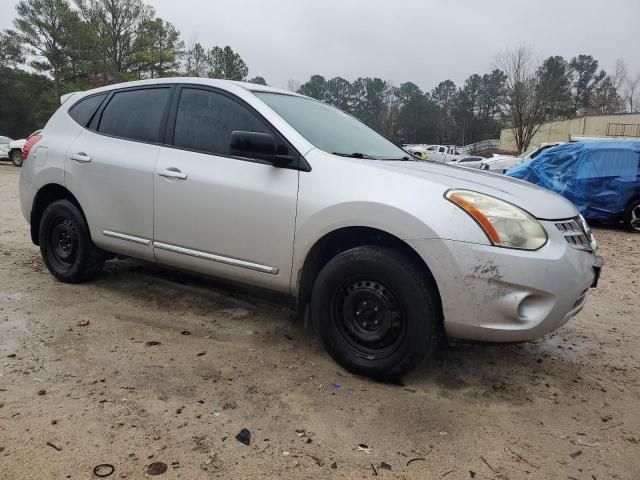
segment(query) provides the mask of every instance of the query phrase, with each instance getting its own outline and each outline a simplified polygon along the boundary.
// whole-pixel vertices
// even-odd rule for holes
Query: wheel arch
[[[52,202],[63,199],[68,200],[76,206],[86,220],[83,210],[75,196],[63,185],[56,183],[50,183],[41,187],[35,195],[30,215],[30,232],[32,241],[35,245],[39,245],[39,227],[43,212]]]
[[[364,226],[349,226],[335,229],[327,233],[317,240],[307,252],[301,269],[297,272],[293,272],[297,281],[295,290],[296,296],[296,305],[298,313],[303,317],[309,303],[314,283],[319,273],[326,263],[343,251],[360,246],[369,245],[386,246],[404,254],[423,268],[433,285],[439,308],[442,309],[440,293],[437,284],[429,267],[424,260],[413,247],[398,237],[379,228]]]

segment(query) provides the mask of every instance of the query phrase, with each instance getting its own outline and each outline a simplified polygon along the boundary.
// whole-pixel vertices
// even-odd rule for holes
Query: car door
[[[570,198],[587,218],[594,219],[614,219],[616,215],[622,214],[632,198],[638,177],[639,157],[638,153],[628,148],[601,148],[588,151],[580,160],[576,173],[575,183],[572,189]]]
[[[152,246],[153,230],[153,191],[154,167],[159,153],[161,136],[164,132],[172,90],[171,86],[148,88],[134,88],[119,90],[110,93],[99,110],[89,119],[78,104],[79,111],[75,111],[76,105],[70,109],[70,116],[76,115],[86,127],[73,142],[67,152],[65,163],[65,179],[67,186],[79,200],[89,224],[93,241],[103,249],[150,260],[154,259]]]
[[[232,131],[248,131],[274,134],[283,148],[294,149],[256,111],[230,93],[205,87],[183,86],[176,94],[168,129],[171,145],[161,148],[155,171],[154,251],[159,262],[285,292],[289,290],[298,187],[297,164],[291,168],[279,168],[258,159],[233,156],[230,152],[230,139]]]

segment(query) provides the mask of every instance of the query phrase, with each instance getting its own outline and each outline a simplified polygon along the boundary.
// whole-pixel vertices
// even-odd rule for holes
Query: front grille
[[[579,218],[554,223],[570,245],[574,248],[590,252],[593,252],[591,235],[582,227],[582,223]]]

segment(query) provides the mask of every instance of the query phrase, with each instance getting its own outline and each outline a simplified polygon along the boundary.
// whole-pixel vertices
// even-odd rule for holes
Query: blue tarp
[[[640,196],[640,141],[595,141],[564,144],[548,149],[535,158],[512,168],[505,173],[509,176],[528,181],[553,191],[572,201],[583,216],[589,220],[614,221],[619,219],[633,198]]]

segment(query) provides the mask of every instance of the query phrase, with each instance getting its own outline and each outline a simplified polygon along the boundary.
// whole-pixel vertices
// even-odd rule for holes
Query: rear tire
[[[100,272],[105,262],[104,252],[92,242],[88,226],[82,213],[77,206],[68,200],[64,199],[51,203],[45,210],[42,216],[39,229],[40,249],[45,264],[52,275],[62,282],[73,283],[79,283],[90,279]]]
[[[362,246],[345,251],[330,260],[319,273],[313,288],[311,302],[311,315],[314,326],[331,356],[346,369],[354,373],[382,379],[397,379],[417,366],[426,357],[433,353],[439,342],[442,330],[442,317],[436,285],[430,274],[405,255],[389,248],[374,246]]]
[[[13,151],[11,155],[11,160],[15,167],[21,167],[23,163],[22,152],[20,151]]]
[[[626,228],[631,232],[636,233],[640,233],[640,199],[636,199],[630,203],[625,212],[624,221]]]

